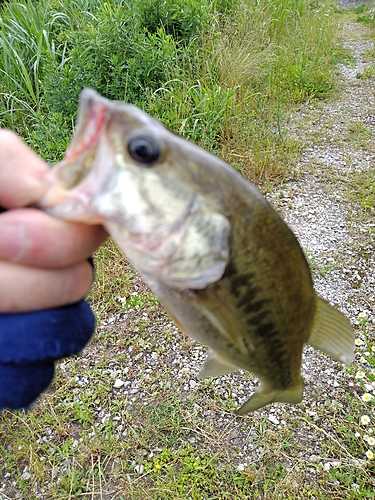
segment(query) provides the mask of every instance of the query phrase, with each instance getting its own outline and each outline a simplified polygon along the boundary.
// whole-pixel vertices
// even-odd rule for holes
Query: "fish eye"
[[[150,166],[156,162],[159,158],[161,154],[161,150],[159,144],[152,137],[144,135],[136,135],[138,136],[131,137],[128,143],[128,151],[132,159],[141,164],[145,166]]]

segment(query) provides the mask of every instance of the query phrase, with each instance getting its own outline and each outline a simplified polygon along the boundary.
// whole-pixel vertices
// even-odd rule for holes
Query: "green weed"
[[[124,306],[123,301],[119,301],[119,297],[123,297],[129,290],[131,280],[134,275],[134,271],[123,256],[116,245],[109,239],[100,247],[94,255],[95,269],[95,279],[88,297],[89,300],[93,305],[96,316],[99,321],[107,319],[109,315],[120,313]]]
[[[82,0],[67,3],[62,0],[23,0],[3,9],[0,27],[0,93],[2,104],[0,111],[1,124],[18,132],[40,154],[53,163],[63,155],[72,132],[77,111],[78,96],[83,87],[89,86],[111,99],[128,101],[141,107],[166,123],[171,129],[234,162],[245,175],[255,178],[284,174],[302,146],[285,133],[290,106],[308,99],[327,97],[334,85],[332,65],[337,57],[335,28],[326,8],[300,0],[280,0],[252,2],[248,0],[209,1],[203,0],[146,2],[138,0],[129,5],[126,1]]]
[[[361,73],[357,73],[356,77],[359,79],[370,79],[374,77],[375,71],[375,67],[373,66],[369,66],[365,68],[365,70]]]
[[[319,275],[324,278],[326,278],[328,273],[334,269],[337,264],[337,256],[335,259],[332,255],[328,260],[326,259],[321,263],[317,263],[315,258],[311,254],[307,249],[304,252],[311,271],[312,275]]]
[[[140,27],[151,33],[156,33],[163,27],[167,35],[171,35],[176,41],[187,45],[194,41],[201,39],[201,34],[209,29],[209,24],[211,20],[211,7],[210,2],[206,1],[188,0],[147,0],[139,3],[138,7]]]
[[[375,206],[375,173],[373,169],[369,169],[369,170],[361,172],[362,171],[356,172],[350,175],[350,181],[347,185],[348,199],[357,203],[364,209],[370,212],[374,210]]]
[[[357,6],[354,10],[355,14],[357,14],[356,21],[371,25],[374,25],[375,20],[373,6],[370,4],[364,4]]]
[[[232,103],[235,98],[236,88],[223,88],[210,83],[198,81],[188,88],[183,81],[174,79],[168,82],[152,94],[150,100],[150,111],[158,116],[163,116],[163,122],[172,129],[179,124],[178,134],[213,151],[218,151],[234,112]]]

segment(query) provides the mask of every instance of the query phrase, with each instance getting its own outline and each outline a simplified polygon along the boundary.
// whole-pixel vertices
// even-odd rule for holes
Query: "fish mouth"
[[[73,140],[66,152],[65,161],[72,161],[97,144],[106,123],[109,109],[107,100],[98,95],[94,90],[88,88],[83,90],[80,96],[79,113],[77,120],[76,132]]]
[[[108,100],[100,96],[93,89],[84,89],[81,93],[79,110],[75,133],[62,161],[49,171],[47,175],[47,191],[38,203],[39,207],[54,215],[73,220],[80,220],[90,223],[99,223],[103,219],[97,215],[90,204],[103,183],[103,178],[108,173],[102,174],[95,166],[95,159],[100,149],[105,146],[100,146],[110,114],[110,104]]]

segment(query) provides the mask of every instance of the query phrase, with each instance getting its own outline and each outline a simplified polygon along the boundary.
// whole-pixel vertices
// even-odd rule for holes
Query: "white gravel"
[[[360,206],[348,202],[345,196],[345,183],[350,182],[350,174],[375,168],[375,96],[373,79],[358,79],[357,75],[364,72],[370,64],[364,62],[369,51],[375,49],[372,40],[347,40],[346,45],[356,57],[356,64],[351,67],[340,65],[342,91],[341,98],[324,104],[318,115],[316,109],[305,106],[291,118],[290,129],[296,136],[303,128],[307,145],[297,166],[307,173],[296,182],[289,182],[286,187],[267,197],[278,209],[299,240],[308,257],[318,269],[328,270],[325,276],[314,273],[315,288],[317,292],[347,315],[353,324],[357,323],[358,313],[363,311],[374,318],[375,298],[375,253],[374,248],[375,218],[361,216]],[[357,143],[348,140],[348,127],[350,123],[358,123],[365,126],[370,139],[368,149],[359,148]],[[346,36],[352,34],[356,39],[363,28],[358,24],[353,30],[352,25],[346,25]],[[316,137],[320,138],[318,144],[309,145]]]

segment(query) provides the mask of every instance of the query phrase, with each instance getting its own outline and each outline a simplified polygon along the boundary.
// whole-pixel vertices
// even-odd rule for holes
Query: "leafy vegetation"
[[[335,30],[326,8],[304,0],[221,0],[135,1],[130,4],[124,1],[82,0],[67,2],[59,0],[9,2],[3,9],[0,21],[0,124],[18,132],[39,153],[52,163],[60,159],[67,145],[75,121],[79,91],[89,85],[108,98],[132,102],[160,119],[173,130],[209,149],[219,153],[249,176],[258,177],[283,173],[300,148],[298,141],[289,139],[284,132],[290,106],[308,99],[326,97],[333,87],[332,64],[337,55]]]
[[[350,200],[358,202],[364,210],[374,211],[375,207],[375,171],[371,169],[366,172],[359,172],[354,174],[348,187],[349,192],[348,197]]]

